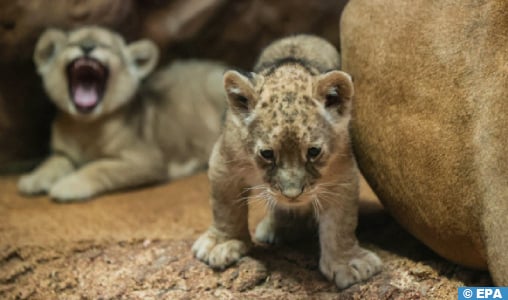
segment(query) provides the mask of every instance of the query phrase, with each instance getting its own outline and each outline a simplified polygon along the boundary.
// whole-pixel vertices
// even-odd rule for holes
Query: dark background
[[[51,120],[54,114],[53,107],[45,96],[31,59],[33,49],[38,37],[45,28],[52,27],[71,29],[90,24],[106,26],[121,33],[129,41],[141,38],[151,38],[161,47],[162,58],[160,68],[175,58],[207,58],[223,61],[237,68],[250,69],[261,49],[276,38],[293,33],[313,33],[324,37],[339,47],[339,22],[342,9],[347,1],[325,0],[314,1],[300,0],[175,0],[171,1],[151,0],[53,0],[49,2],[42,0],[18,0],[14,1],[0,1],[0,174],[29,168],[48,151],[48,145]]]

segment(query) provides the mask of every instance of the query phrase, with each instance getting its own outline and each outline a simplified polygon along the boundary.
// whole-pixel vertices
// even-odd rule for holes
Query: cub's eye
[[[314,147],[310,147],[312,148],[309,148],[307,154],[308,158],[313,159],[317,157],[321,152],[321,148]]]
[[[262,150],[260,151],[260,155],[265,159],[269,161],[272,161],[274,158],[274,154],[273,150],[268,149],[266,150]]]

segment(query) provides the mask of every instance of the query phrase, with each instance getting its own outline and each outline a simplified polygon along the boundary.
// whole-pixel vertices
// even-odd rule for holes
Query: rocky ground
[[[190,250],[193,241],[209,225],[211,218],[206,196],[208,188],[206,176],[202,174],[177,182],[107,195],[85,203],[58,205],[45,197],[25,198],[16,194],[16,177],[0,177],[0,299],[457,299],[457,286],[470,285],[491,285],[488,273],[465,269],[441,259],[401,229],[373,200],[372,195],[364,194],[358,235],[363,245],[379,253],[385,263],[383,272],[364,283],[355,285],[343,291],[339,291],[321,275],[318,269],[317,242],[311,239],[303,240],[297,244],[274,247],[259,246],[237,264],[222,272],[213,271],[192,257]],[[252,225],[258,221],[262,213],[259,208],[255,208],[250,220]]]

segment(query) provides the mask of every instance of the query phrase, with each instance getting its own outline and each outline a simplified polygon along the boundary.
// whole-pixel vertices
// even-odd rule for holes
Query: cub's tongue
[[[91,108],[97,105],[99,99],[98,90],[96,86],[92,84],[93,85],[84,85],[80,84],[75,87],[73,94],[74,102],[77,106],[84,108]]]
[[[71,99],[76,109],[81,113],[90,113],[98,106],[104,93],[108,76],[108,71],[106,67],[94,58],[86,57],[81,57],[71,62],[67,67],[67,76],[69,87],[69,91]]]

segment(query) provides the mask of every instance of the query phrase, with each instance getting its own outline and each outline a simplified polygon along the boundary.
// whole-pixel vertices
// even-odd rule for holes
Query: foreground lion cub
[[[48,30],[39,38],[33,58],[48,94],[59,110],[52,128],[51,156],[30,174],[22,177],[19,182],[19,191],[28,194],[48,192],[50,196],[59,201],[82,200],[104,192],[187,175],[199,168],[205,167],[211,150],[220,130],[221,117],[226,105],[221,84],[224,67],[217,64],[201,62],[178,62],[151,77],[148,82],[140,87],[141,80],[151,73],[158,61],[158,50],[152,42],[143,40],[128,44],[117,34],[99,27],[86,27],[69,33],[53,29]]]
[[[358,172],[351,148],[348,130],[352,103],[353,85],[349,75],[339,70],[339,55],[332,45],[318,37],[299,35],[277,41],[264,50],[253,72],[247,75],[232,71],[226,72],[223,78],[229,104],[225,125],[211,155],[209,174],[211,185],[211,201],[213,212],[213,225],[195,243],[192,249],[196,257],[216,268],[223,268],[233,263],[246,254],[251,244],[248,227],[248,208],[242,201],[248,198],[251,191],[258,192],[256,198],[262,198],[268,203],[269,213],[256,229],[256,237],[258,241],[271,243],[278,239],[288,215],[315,215],[318,221],[321,251],[319,268],[327,278],[334,281],[340,289],[370,277],[381,270],[382,263],[376,254],[360,247],[355,236],[355,229],[357,224]]]

